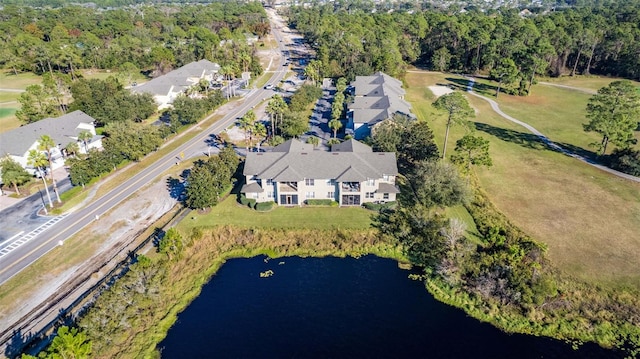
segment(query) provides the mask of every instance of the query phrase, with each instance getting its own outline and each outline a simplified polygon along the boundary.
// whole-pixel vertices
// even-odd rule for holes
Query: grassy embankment
[[[640,288],[640,207],[640,185],[608,174],[572,158],[548,149],[525,129],[504,119],[491,110],[488,102],[467,95],[471,104],[477,111],[476,123],[477,133],[491,142],[490,152],[494,163],[494,167],[477,170],[481,185],[497,208],[520,228],[537,240],[548,245],[548,256],[554,265],[563,272],[592,284],[615,288],[627,287]],[[563,113],[570,117],[572,113],[583,114],[588,97],[570,90],[547,91],[550,86],[536,85],[533,89],[536,101],[526,97],[518,97],[501,94],[498,100],[521,109],[518,113],[506,112],[523,121],[534,123],[541,120],[557,106],[563,107]],[[405,80],[408,86],[407,97],[419,118],[427,119],[432,127],[438,144],[442,145],[444,136],[444,116],[436,113],[430,104],[435,98],[427,87],[434,84],[463,83],[450,81],[460,77],[454,75],[410,73]],[[465,133],[461,127],[453,127],[450,135],[448,153],[453,153],[455,142]],[[585,119],[573,118],[563,122],[559,117],[554,126],[561,126],[565,123],[572,128]],[[565,136],[570,144],[572,136],[579,138],[584,132]],[[567,101],[557,100],[558,97],[567,97]],[[581,101],[571,99],[576,94]],[[544,133],[553,139],[554,133]]]

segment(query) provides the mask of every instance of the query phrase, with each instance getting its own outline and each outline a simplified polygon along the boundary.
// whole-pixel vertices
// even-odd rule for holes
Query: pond
[[[408,279],[409,271],[400,269],[396,261],[370,256],[359,258],[309,258],[291,257],[276,259],[262,257],[229,260],[203,289],[201,294],[179,315],[178,320],[158,347],[164,358],[395,358],[597,358],[614,358],[617,354],[588,343],[575,352],[567,343],[551,339],[522,335],[510,335],[468,316],[462,311],[436,301],[426,290],[421,282]],[[274,272],[268,277],[260,277],[267,271]]]

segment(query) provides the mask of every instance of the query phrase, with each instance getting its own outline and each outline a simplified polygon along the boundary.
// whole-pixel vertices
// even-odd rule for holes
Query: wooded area
[[[614,1],[538,14],[524,15],[514,8],[502,8],[484,12],[478,11],[454,12],[443,10],[376,12],[365,11],[366,7],[351,3],[342,4],[338,3],[308,8],[300,6],[289,8],[290,26],[301,32],[317,51],[319,59],[323,65],[322,75],[332,77],[345,76],[351,80],[355,75],[367,75],[376,71],[382,71],[400,78],[409,64],[441,71],[489,74],[504,84],[509,92],[525,95],[538,75],[559,76],[563,74],[598,74],[636,79],[640,77],[640,0],[618,2]]]
[[[55,9],[47,8],[43,9],[6,5],[0,11],[0,62],[2,67],[15,72],[32,71],[39,74],[56,72],[70,75],[73,79],[79,76],[77,68],[117,69],[139,71],[151,75],[158,75],[180,66],[203,58],[218,63],[230,73],[238,75],[243,71],[262,72],[252,45],[248,45],[245,34],[256,34],[261,37],[269,32],[269,26],[264,9],[260,3],[217,2],[205,5],[151,5],[103,10],[71,5]]]

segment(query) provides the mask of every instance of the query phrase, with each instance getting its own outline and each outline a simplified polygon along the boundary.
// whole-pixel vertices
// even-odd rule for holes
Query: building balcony
[[[282,193],[297,193],[298,189],[297,184],[295,183],[280,183],[279,188],[279,192]]]
[[[360,192],[361,188],[360,187],[360,183],[356,182],[343,182],[341,185],[341,191],[344,192]]]

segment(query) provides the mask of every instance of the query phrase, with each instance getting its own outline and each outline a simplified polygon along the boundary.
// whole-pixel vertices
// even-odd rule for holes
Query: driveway
[[[301,140],[306,141],[307,137],[314,136],[321,139],[320,148],[328,150],[327,141],[332,137],[332,130],[329,128],[328,123],[331,119],[331,108],[336,89],[329,81],[323,81],[323,96],[317,101],[310,120],[310,130],[305,135],[301,136]]]

